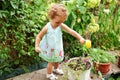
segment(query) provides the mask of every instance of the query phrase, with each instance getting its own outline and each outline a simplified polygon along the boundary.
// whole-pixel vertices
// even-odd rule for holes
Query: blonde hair
[[[49,15],[50,19],[53,19],[57,16],[59,16],[63,18],[64,19],[66,19],[68,14],[67,15],[67,11],[64,5],[62,4],[52,4],[48,12],[48,17]]]

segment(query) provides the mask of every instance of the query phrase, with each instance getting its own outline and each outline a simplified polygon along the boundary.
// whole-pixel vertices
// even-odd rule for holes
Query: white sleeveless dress
[[[41,53],[38,55],[46,61],[49,62],[61,62],[63,60],[64,56],[63,46],[62,35],[61,27],[59,25],[57,28],[53,29],[51,23],[50,22],[46,24],[48,25],[46,25],[48,29],[47,32],[43,37],[40,43]]]

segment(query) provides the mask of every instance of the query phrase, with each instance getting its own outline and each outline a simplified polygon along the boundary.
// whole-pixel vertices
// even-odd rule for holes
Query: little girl
[[[75,31],[71,29],[66,25],[63,22],[66,20],[67,16],[67,10],[66,10],[64,5],[60,4],[52,4],[51,7],[48,12],[48,15],[50,19],[50,22],[47,23],[40,32],[37,36],[36,38],[35,47],[35,51],[41,54],[38,55],[48,62],[47,67],[47,73],[46,77],[51,80],[55,80],[59,78],[52,73],[54,72],[61,75],[63,74],[63,71],[57,67],[59,67],[59,62],[61,62],[63,60],[64,56],[63,46],[62,35],[62,30],[64,30],[70,34],[75,37],[79,40],[81,44],[84,44],[85,41],[83,37],[81,36]],[[53,68],[54,66],[54,70],[52,70]]]

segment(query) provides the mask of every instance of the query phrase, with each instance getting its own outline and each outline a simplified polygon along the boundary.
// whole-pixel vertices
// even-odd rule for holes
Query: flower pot
[[[91,67],[92,63],[90,63],[90,67],[85,70],[74,70],[74,67],[72,70],[71,67],[68,66],[68,73],[72,73],[71,74],[73,78],[73,80],[90,80],[90,73],[91,69],[92,65]],[[68,60],[67,65],[69,65],[69,63],[79,59],[79,57],[74,57],[76,58],[70,58],[72,59]],[[84,63],[85,63],[85,62],[84,61]],[[82,63],[81,62],[81,64],[82,64]],[[68,77],[69,77],[69,76],[68,75]]]
[[[120,52],[118,55],[118,66],[120,69]]]
[[[110,70],[110,64],[112,63],[100,63],[94,62],[94,66],[96,70],[96,71],[100,71],[103,75],[107,74]]]

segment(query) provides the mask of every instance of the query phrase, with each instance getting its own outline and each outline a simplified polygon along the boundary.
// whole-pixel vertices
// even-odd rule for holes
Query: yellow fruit
[[[86,48],[91,48],[91,41],[90,40],[86,40],[85,43]]]

